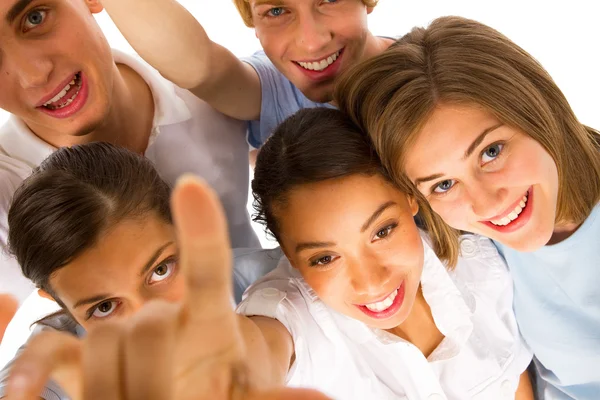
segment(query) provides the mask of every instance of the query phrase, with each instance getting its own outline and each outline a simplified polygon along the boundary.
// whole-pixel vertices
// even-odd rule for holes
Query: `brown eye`
[[[118,304],[116,301],[106,301],[99,304],[98,305],[94,310],[91,315],[92,316],[99,319],[108,317],[109,316],[113,313],[116,308]]]
[[[166,279],[172,275],[175,269],[176,265],[176,260],[171,260],[162,263],[155,267],[153,271],[149,280],[150,284],[156,283]]]

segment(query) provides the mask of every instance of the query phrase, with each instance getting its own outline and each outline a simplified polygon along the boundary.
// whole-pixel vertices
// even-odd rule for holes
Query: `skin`
[[[347,177],[303,185],[293,189],[286,197],[285,203],[276,209],[281,235],[281,246],[293,266],[299,270],[306,281],[315,291],[321,300],[334,310],[377,328],[384,329],[397,328],[410,314],[419,287],[423,263],[423,247],[419,232],[412,218],[418,209],[415,202],[409,199],[379,176],[352,175]],[[369,317],[356,306],[380,301],[404,283],[405,289],[405,299],[399,311],[389,319],[379,320]]]
[[[556,165],[549,153],[536,141],[520,130],[503,124],[491,114],[478,107],[441,104],[436,108],[406,153],[405,170],[412,183],[418,183],[418,188],[425,196],[433,209],[451,226],[457,229],[481,234],[519,251],[532,251],[557,240],[552,237],[557,232],[564,233],[564,227],[555,226],[558,191],[558,173]],[[511,210],[514,206],[530,189],[533,196],[526,205],[531,208],[531,216],[527,222],[512,232],[502,232],[485,223]],[[481,134],[491,129],[469,156],[465,158],[466,151]],[[571,226],[565,230],[572,232],[576,227]]]
[[[162,299],[172,303],[183,299],[185,286],[179,270],[178,257],[174,227],[153,214],[143,218],[123,220],[103,234],[96,244],[82,253],[53,274],[49,283],[70,314],[87,330],[109,320],[127,318],[139,311],[143,304],[152,299]]]
[[[16,313],[18,307],[18,303],[13,297],[4,294],[0,294],[0,343],[1,343],[6,329],[8,325]]]
[[[387,48],[392,41],[374,37],[369,31],[367,25],[367,15],[373,11],[373,7],[367,7],[359,0],[306,0],[266,1],[250,0],[255,33],[265,53],[281,73],[287,78],[307,97],[311,100],[324,103],[332,100],[333,84],[335,78],[349,67],[375,55]],[[341,64],[336,74],[319,80],[309,79],[297,62],[318,61],[324,59],[343,48]]]
[[[59,381],[74,399],[225,399],[326,399],[323,395],[314,391],[282,387],[292,357],[293,345],[285,328],[277,321],[267,318],[247,318],[235,314],[231,306],[231,257],[224,214],[213,191],[195,179],[187,177],[178,182],[173,195],[172,206],[180,255],[180,268],[185,287],[182,301],[178,304],[150,300],[133,317],[100,324],[81,340],[58,332],[45,332],[35,337],[15,361],[7,390],[8,399],[34,399],[50,375]],[[338,258],[338,276],[366,279],[366,284],[355,281],[353,287],[361,287],[361,295],[375,289],[375,283],[383,276],[416,279],[422,267],[422,259],[413,248],[421,243],[411,218],[417,207],[410,200],[379,178],[356,176],[333,182],[335,190],[328,186],[314,187],[317,198],[324,199],[319,216],[327,219],[326,205],[350,194],[366,193],[348,213],[348,221],[361,223],[352,227],[356,232],[373,213],[372,206],[378,209],[382,201],[395,201],[396,205],[386,209],[366,231],[373,235],[354,233],[354,243],[359,249],[332,246]],[[372,237],[382,230],[389,242],[397,235],[413,242],[405,266],[392,261],[391,254],[397,254],[388,243],[371,243]],[[372,271],[353,261],[345,263],[342,258],[353,258],[360,253],[362,261],[385,260],[385,263],[370,263]],[[288,207],[306,207],[307,198],[301,194],[293,193]],[[342,300],[329,298],[329,302],[347,311],[349,306]],[[389,220],[399,222],[395,233],[384,229]],[[326,293],[324,279],[306,277],[316,284],[321,281],[320,292]],[[328,225],[324,222],[319,228],[327,233]],[[355,291],[349,289],[345,294],[354,296]]]
[[[262,96],[260,79],[254,68],[239,59],[225,48],[210,40],[204,29],[192,15],[174,0],[156,0],[149,2],[142,0],[104,0],[103,4],[116,25],[138,54],[175,84],[189,89],[196,95],[224,114],[242,120],[255,120],[260,118]],[[359,62],[382,52],[391,44],[393,40],[372,36],[367,27],[367,15],[374,10],[358,0],[249,0],[255,32],[267,56],[282,73],[312,101],[327,102],[332,101],[333,79],[343,71]],[[323,76],[309,78],[296,62],[319,61],[344,48],[338,68]],[[158,25],[162,26],[160,30],[153,29]]]
[[[93,16],[104,9],[98,0],[38,0],[28,3],[21,0],[9,0],[0,2],[0,107],[22,119],[35,134],[45,141],[57,147],[102,140],[120,144],[136,151],[145,150],[153,118],[153,100],[149,89],[141,77],[126,66],[115,64],[108,44]],[[89,94],[83,108],[67,118],[59,118],[47,114],[40,109],[40,103],[53,94],[78,72],[82,72],[87,79]],[[8,22],[8,15],[20,5],[26,6]],[[131,132],[124,138],[119,132]]]

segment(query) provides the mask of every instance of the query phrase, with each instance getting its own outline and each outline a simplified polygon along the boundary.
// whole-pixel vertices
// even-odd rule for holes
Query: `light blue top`
[[[527,253],[515,251],[496,242],[499,252],[504,255],[514,280],[514,309],[521,333],[535,355],[538,375],[538,391],[548,399],[600,399],[600,206],[596,206],[592,213],[575,233],[567,239],[555,245],[545,246],[538,251]]]
[[[301,91],[292,84],[272,63],[265,54],[264,51],[259,51],[250,57],[242,59],[255,69],[260,79],[262,96],[261,107],[260,120],[249,122],[248,136],[247,139],[249,144],[255,148],[260,148],[273,132],[277,126],[290,116],[303,108],[326,107],[335,108],[327,103],[317,103],[310,100],[303,95]]]

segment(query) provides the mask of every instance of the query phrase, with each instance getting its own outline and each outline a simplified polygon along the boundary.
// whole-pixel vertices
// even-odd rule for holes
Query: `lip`
[[[480,222],[498,232],[503,233],[510,233],[515,231],[519,229],[527,223],[530,219],[532,214],[534,197],[533,194],[533,187],[530,187],[527,192],[528,199],[525,207],[516,219],[511,222],[507,225],[503,226],[499,226],[494,224],[489,220]],[[510,208],[504,213],[496,217],[492,218],[492,220],[498,220],[507,216],[520,203],[521,197],[518,201],[513,204],[512,208]]]
[[[43,104],[56,95],[52,96],[45,100],[42,104],[42,106],[38,106],[37,109],[54,118],[62,119],[67,118],[72,116],[81,110],[85,105],[87,101],[89,92],[87,76],[82,72],[80,72],[81,82],[81,87],[77,95],[70,105],[55,110],[51,110],[43,106]],[[65,82],[65,83],[60,89],[61,91],[70,80]]]
[[[75,74],[77,73],[73,73],[69,78],[67,78],[57,86],[55,90],[40,100],[35,106],[36,108],[41,107],[47,102],[53,98],[59,93],[60,93],[65,86],[74,79]]]
[[[354,305],[361,311],[371,318],[380,320],[387,319],[396,314],[401,307],[402,306],[405,294],[405,281],[403,281],[401,285],[397,288],[398,292],[396,297],[391,305],[387,309],[380,312],[376,312],[368,309],[365,305]],[[381,301],[388,297],[391,291],[387,296],[383,297],[380,301]],[[377,300],[367,304],[379,302]]]
[[[335,77],[340,69],[341,61],[343,57],[345,52],[345,48],[341,48],[338,56],[335,61],[322,71],[314,71],[308,70],[299,65],[298,62],[315,62],[321,60],[325,58],[321,58],[313,61],[293,61],[293,64],[307,77],[312,80],[316,81],[320,81],[329,79]]]

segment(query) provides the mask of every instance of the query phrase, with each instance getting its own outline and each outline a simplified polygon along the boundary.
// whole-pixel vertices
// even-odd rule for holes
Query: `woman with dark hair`
[[[491,238],[506,260],[515,284],[514,307],[520,330],[535,356],[540,394],[552,399],[600,399],[600,276],[597,259],[600,234],[600,134],[580,122],[560,89],[539,62],[500,32],[475,21],[457,17],[445,17],[434,20],[428,28],[415,28],[383,53],[348,71],[337,87],[337,103],[370,137],[393,180],[410,188],[408,192],[421,199],[424,220],[434,241],[458,254],[458,232],[472,232]]]
[[[167,343],[175,344],[166,327],[190,321],[188,316],[162,319],[161,313],[153,312],[150,321],[108,335],[104,328],[90,330],[91,349],[109,347],[97,341],[101,331],[121,347],[106,354],[125,354],[125,371],[119,358],[90,367],[96,372],[81,374],[90,381],[84,387],[98,387],[98,380],[141,374],[129,366],[144,359],[157,361],[156,369],[164,365],[159,356],[170,348],[177,365],[167,372],[179,384],[182,374],[196,376],[191,380],[185,379],[187,399],[196,393],[213,398],[244,398],[254,390],[286,386],[315,388],[337,399],[398,399],[533,398],[526,371],[532,357],[521,341],[512,310],[512,282],[499,255],[489,240],[472,234],[462,237],[463,254],[453,263],[442,263],[450,257],[442,250],[437,257],[426,234],[418,229],[413,219],[420,205],[390,181],[364,134],[355,128],[339,111],[326,109],[303,110],[283,123],[259,152],[253,185],[258,220],[278,239],[285,255],[276,269],[249,288],[236,315],[222,303],[228,292],[225,276],[229,276],[226,259],[220,251],[195,265],[195,273],[188,273],[187,289],[204,287],[183,310],[196,312],[192,322],[202,322],[205,329],[191,345],[189,334],[180,337],[185,346],[167,347],[158,340],[140,339],[155,331]],[[111,252],[92,250],[68,262],[49,278],[50,287],[60,299],[65,268],[79,269],[95,264],[101,276],[105,262],[109,276],[116,274]],[[147,236],[154,228],[133,218],[127,225],[102,231],[102,239],[125,249],[120,259],[141,249],[125,242],[139,237],[150,248]],[[208,227],[185,227],[188,236],[177,236],[183,248],[196,250],[196,260],[212,243],[219,243],[221,229],[210,220]],[[129,310],[129,300],[112,300],[116,297],[97,296],[103,307],[92,306],[87,313],[95,319]],[[138,277],[141,291],[152,290],[148,284],[154,275],[169,275],[162,282],[177,281],[176,271],[164,273],[153,267],[161,262],[145,263],[148,272]],[[173,206],[206,207],[206,201],[182,200],[181,190]],[[102,210],[115,210],[109,192],[103,195]],[[36,364],[55,366],[45,352]],[[143,229],[132,235],[109,236],[119,232],[133,232],[135,224]],[[26,363],[17,361],[16,370],[27,371]],[[164,232],[156,246],[172,239]],[[62,300],[69,310],[74,299]],[[139,370],[147,372],[150,365],[142,363]],[[107,212],[107,221],[120,219]],[[152,343],[145,351],[138,343]],[[141,195],[139,204],[147,204],[148,199]],[[215,239],[204,231],[215,229]],[[232,385],[226,393],[220,384]],[[120,287],[121,282],[111,282],[110,287]],[[178,225],[188,224],[179,215]],[[155,378],[148,386],[161,385]],[[152,223],[161,226],[160,216]],[[105,290],[112,293],[107,280]],[[134,276],[124,278],[136,283]]]
[[[24,275],[38,287],[40,295],[57,302],[61,307],[61,311],[43,319],[39,330],[51,328],[81,336],[109,322],[128,320],[147,302],[158,299],[170,302],[179,302],[185,297],[185,285],[179,266],[179,250],[170,208],[170,188],[161,178],[151,162],[143,156],[110,144],[97,142],[58,150],[48,157],[16,191],[8,216],[10,250],[18,260]],[[279,250],[234,249],[233,283],[234,297],[238,302],[249,284],[275,267],[280,254]],[[66,396],[60,387],[50,381],[43,398],[54,399]],[[10,369],[10,365],[0,376],[0,398]]]

